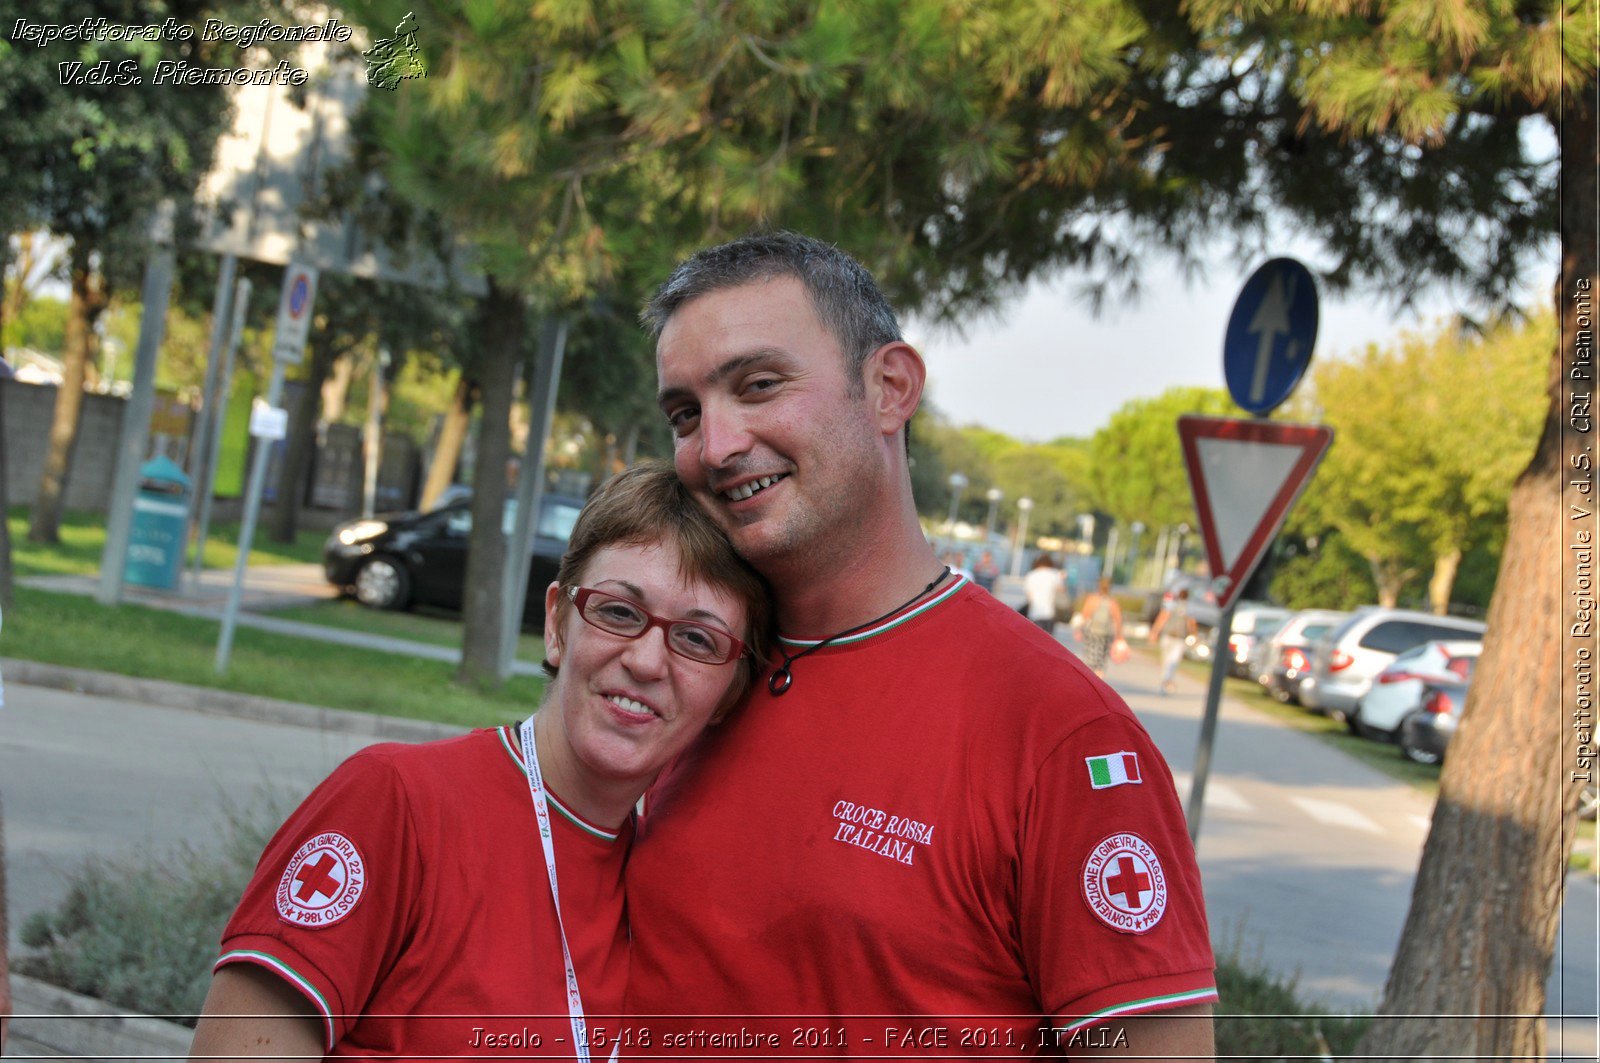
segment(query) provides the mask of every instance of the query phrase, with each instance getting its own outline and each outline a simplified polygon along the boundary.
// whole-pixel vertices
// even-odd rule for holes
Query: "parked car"
[[[1481,640],[1486,626],[1476,621],[1421,612],[1369,606],[1358,611],[1314,647],[1311,677],[1299,687],[1300,702],[1310,709],[1341,718],[1351,712],[1379,672],[1400,653],[1431,640]]]
[[[1371,686],[1346,717],[1351,732],[1390,742],[1396,738],[1402,721],[1422,704],[1424,689],[1434,685],[1469,681],[1482,647],[1481,640],[1436,641],[1424,643],[1400,654],[1378,674]]]
[[[472,518],[469,500],[460,500],[425,513],[406,512],[350,521],[335,528],[324,546],[325,577],[364,605],[379,609],[402,609],[421,604],[456,610],[461,607]],[[541,498],[539,516],[534,529],[524,623],[542,626],[544,589],[554,578],[584,500],[579,498],[545,493]],[[505,521],[508,530],[514,518],[514,502],[507,505]]]
[[[1229,673],[1242,676],[1246,674],[1248,655],[1258,638],[1272,634],[1291,615],[1289,610],[1260,602],[1242,601],[1235,608],[1227,648]],[[1220,619],[1214,604],[1209,616],[1191,606],[1191,613],[1199,628],[1198,634],[1186,640],[1186,653],[1191,659],[1205,661],[1210,659],[1217,646],[1216,624]]]
[[[1252,678],[1250,660],[1257,646],[1266,642],[1284,626],[1292,614],[1289,609],[1245,603],[1236,608],[1227,643],[1229,673],[1241,678]]]
[[[1300,685],[1309,674],[1310,658],[1313,644],[1349,617],[1349,612],[1309,609],[1294,613],[1275,634],[1257,644],[1251,656],[1249,671],[1274,699],[1284,703],[1298,703]]]
[[[1465,682],[1440,682],[1423,686],[1421,704],[1407,714],[1396,732],[1402,756],[1418,764],[1438,764],[1442,761],[1451,739],[1458,728],[1469,684]]]

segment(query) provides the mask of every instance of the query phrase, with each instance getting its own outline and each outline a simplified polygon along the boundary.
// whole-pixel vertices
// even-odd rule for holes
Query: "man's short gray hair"
[[[678,265],[645,307],[641,320],[657,340],[669,319],[682,305],[703,294],[780,277],[793,277],[803,282],[819,318],[834,336],[844,354],[854,387],[862,383],[862,367],[869,355],[883,345],[903,339],[893,310],[868,270],[846,252],[816,239],[792,231],[753,234],[701,251]]]

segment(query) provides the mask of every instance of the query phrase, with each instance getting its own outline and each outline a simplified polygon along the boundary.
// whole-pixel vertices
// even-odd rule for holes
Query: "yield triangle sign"
[[[1331,428],[1257,420],[1222,419],[1187,415],[1179,418],[1178,428],[1211,573],[1216,578],[1218,607],[1225,610],[1237,597],[1281,527],[1289,511],[1309,481],[1332,439]]]

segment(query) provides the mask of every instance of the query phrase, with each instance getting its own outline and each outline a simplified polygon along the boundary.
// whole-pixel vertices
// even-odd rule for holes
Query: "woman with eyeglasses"
[[[771,616],[766,584],[739,559],[665,464],[630,468],[603,486],[582,512],[545,603],[546,672],[551,676],[540,708],[528,721],[431,743],[374,745],[349,759],[309,797],[272,839],[225,933],[190,1058],[360,1056],[407,1058],[494,1055],[605,1058],[612,1053],[629,961],[622,878],[635,805],[663,767],[738,701],[766,660]]]

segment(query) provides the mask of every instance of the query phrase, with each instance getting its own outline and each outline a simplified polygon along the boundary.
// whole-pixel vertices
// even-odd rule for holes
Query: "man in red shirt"
[[[754,236],[703,252],[676,269],[645,313],[658,338],[659,404],[674,432],[677,473],[775,590],[782,656],[741,714],[684,755],[651,792],[627,875],[633,943],[627,1007],[655,1054],[828,1056],[1045,1054],[1090,1049],[1147,1057],[1211,1056],[1214,972],[1197,870],[1168,769],[1125,704],[1052,638],[938,562],[917,524],[904,433],[920,399],[926,370],[869,274],[845,254],[809,238],[783,233]]]

